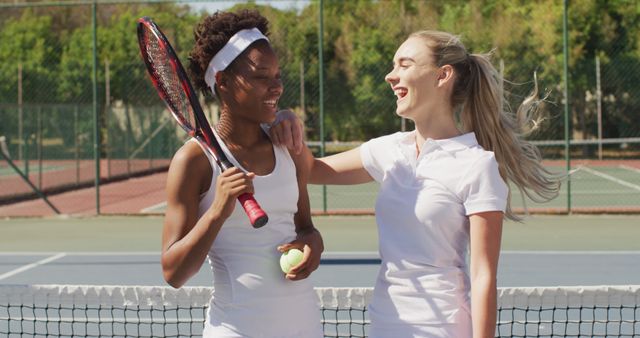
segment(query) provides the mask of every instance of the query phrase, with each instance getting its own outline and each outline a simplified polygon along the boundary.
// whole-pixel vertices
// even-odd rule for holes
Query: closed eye
[[[413,63],[404,60],[398,63],[394,63],[392,66],[392,69],[397,69],[395,68],[402,69],[406,69],[413,65]]]
[[[415,62],[414,59],[407,57],[402,57],[397,60],[397,61],[393,63],[394,67],[396,66],[402,69],[405,69],[416,63]]]

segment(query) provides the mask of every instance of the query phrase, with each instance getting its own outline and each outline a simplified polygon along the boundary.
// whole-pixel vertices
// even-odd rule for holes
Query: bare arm
[[[308,183],[315,184],[328,184],[343,185],[367,183],[374,180],[363,167],[359,148],[354,149],[341,153],[318,159],[314,158],[312,153],[304,143],[303,137],[304,133],[304,127],[301,120],[292,112],[288,110],[278,112],[277,122],[271,127],[269,131],[271,138],[276,145],[283,145],[290,149],[291,156],[298,156],[306,162],[309,168],[309,178]]]
[[[161,263],[165,280],[172,286],[177,288],[182,286],[191,277],[198,272],[206,257],[208,252],[222,225],[233,210],[236,197],[243,192],[252,192],[251,177],[244,174],[237,169],[229,169],[219,176],[216,183],[216,196],[211,206],[202,217],[198,218],[198,210],[200,195],[210,186],[212,171],[208,160],[197,144],[190,142],[181,148],[172,159],[167,180],[167,208],[163,226]]]
[[[318,268],[324,247],[322,237],[319,231],[314,227],[311,215],[309,198],[307,188],[307,184],[309,173],[309,162],[302,156],[291,151],[291,155],[296,165],[296,171],[299,191],[298,210],[294,216],[294,220],[297,235],[295,241],[283,245],[278,248],[281,252],[294,248],[302,250],[304,254],[302,262],[292,268],[285,278],[292,280],[298,280],[306,278],[314,271]]]
[[[470,261],[473,338],[491,338],[495,336],[497,302],[497,285],[496,280],[502,230],[503,218],[503,212],[492,211],[470,215]]]
[[[310,179],[309,182],[313,184],[323,184],[346,185],[358,184],[371,182],[373,179],[365,169],[364,170],[359,147],[344,152],[314,160],[311,169]]]

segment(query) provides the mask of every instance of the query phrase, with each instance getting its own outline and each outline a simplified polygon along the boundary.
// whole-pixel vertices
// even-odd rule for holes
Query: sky
[[[189,3],[187,4],[197,11],[205,9],[209,12],[214,12],[217,10],[224,10],[229,8],[238,3],[248,2],[247,1],[235,0],[236,1],[231,0],[227,1],[222,1],[200,2]],[[300,9],[310,3],[310,0],[256,0],[255,3],[261,5],[270,5],[273,7],[281,9],[288,9],[295,8]]]

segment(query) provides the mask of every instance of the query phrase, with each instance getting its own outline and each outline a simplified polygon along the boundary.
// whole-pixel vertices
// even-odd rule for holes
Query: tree
[[[0,29],[0,61],[0,77],[7,80],[0,82],[0,96],[3,102],[17,103],[18,81],[18,67],[22,67],[24,102],[47,102],[51,94],[49,90],[55,82],[54,78],[57,71],[57,64],[58,58],[54,36],[51,31],[51,18],[47,16],[42,17],[34,16],[32,11],[26,9],[20,18],[10,18]]]

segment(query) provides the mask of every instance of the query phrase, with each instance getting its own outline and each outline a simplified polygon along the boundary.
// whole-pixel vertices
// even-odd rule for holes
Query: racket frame
[[[216,162],[219,167],[224,171],[234,166],[228,159],[217,140],[211,128],[189,79],[177,55],[166,37],[151,18],[145,16],[138,19],[137,31],[140,50],[152,82],[162,99],[168,107],[171,114],[181,127],[192,137],[202,144]],[[160,49],[166,52],[169,58],[172,70],[177,76],[186,97],[193,112],[195,125],[191,128],[179,108],[175,107],[157,76],[156,68],[151,64],[144,39],[144,30],[152,34],[160,45]],[[253,227],[258,228],[267,224],[268,218],[255,199],[252,194],[245,193],[240,195],[238,199],[249,217]]]

